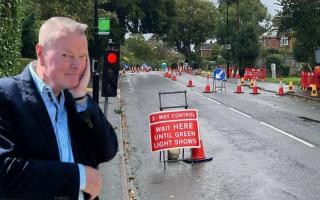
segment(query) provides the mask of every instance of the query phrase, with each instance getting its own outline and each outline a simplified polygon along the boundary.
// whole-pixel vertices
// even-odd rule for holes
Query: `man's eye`
[[[67,59],[70,59],[72,56],[68,54],[63,54],[62,56]]]

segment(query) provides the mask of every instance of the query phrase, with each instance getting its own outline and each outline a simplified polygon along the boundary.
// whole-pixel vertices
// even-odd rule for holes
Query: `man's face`
[[[73,33],[60,38],[50,43],[49,47],[44,48],[43,52],[44,66],[44,75],[43,79],[45,83],[51,86],[55,92],[59,92],[64,89],[69,89],[77,87],[82,76],[85,70],[87,63],[88,50],[87,41],[86,37],[77,33]]]

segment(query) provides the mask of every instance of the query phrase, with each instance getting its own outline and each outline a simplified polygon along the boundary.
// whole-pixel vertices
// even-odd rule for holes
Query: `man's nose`
[[[81,62],[79,58],[74,58],[72,61],[72,66],[73,68],[77,68],[81,66]]]

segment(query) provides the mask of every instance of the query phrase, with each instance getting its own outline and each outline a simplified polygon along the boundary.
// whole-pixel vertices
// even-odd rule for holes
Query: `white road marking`
[[[233,108],[229,107],[228,109],[232,110],[248,118],[250,118],[252,117],[248,115]]]
[[[198,95],[202,96],[215,103],[219,105],[221,104],[221,103],[210,98],[194,90],[192,90],[193,92],[198,94]]]
[[[211,101],[219,105],[221,105],[221,103],[210,98],[196,91],[191,89],[192,88],[189,88],[181,83],[176,81],[172,81],[171,79],[166,79],[168,80],[175,83],[180,85],[185,88],[188,89],[193,92],[201,96],[206,98]]]
[[[315,146],[307,142],[292,135],[288,133],[286,133],[286,132],[272,126],[266,123],[262,122],[259,122],[262,124],[279,132],[291,138],[304,144],[310,147],[314,147]]]

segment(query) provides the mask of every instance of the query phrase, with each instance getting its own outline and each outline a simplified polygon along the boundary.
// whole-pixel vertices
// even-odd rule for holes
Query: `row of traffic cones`
[[[239,94],[244,93],[241,86],[244,85],[244,78],[240,79],[240,77],[238,74],[238,70],[236,75],[238,78],[236,89],[234,93],[235,93]],[[252,79],[251,78],[249,87],[252,88],[252,92],[250,94],[256,95],[259,94],[257,84],[255,79]],[[208,76],[204,91],[202,92],[205,93],[212,93],[215,92],[210,89],[209,76]],[[171,70],[165,73],[165,77],[170,78],[172,78],[173,82],[177,80],[176,76],[176,71],[174,71],[172,77],[171,76]],[[284,95],[283,83],[281,79],[277,95],[282,96]],[[291,81],[288,88],[289,89],[288,93],[293,93],[293,85]],[[188,84],[187,83],[186,87],[194,87],[192,80],[193,79],[189,79]],[[180,69],[179,71],[179,75],[181,73]]]
[[[252,88],[252,92],[250,94],[256,95],[259,94],[257,85],[256,80],[253,80],[251,84],[250,82],[250,88]],[[237,83],[236,91],[234,93],[240,94],[245,92],[242,91],[241,85],[243,85],[243,80],[244,79],[240,80],[240,77],[237,82]]]

